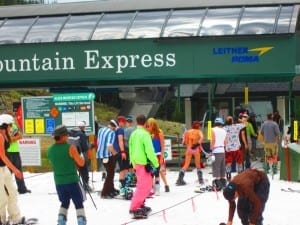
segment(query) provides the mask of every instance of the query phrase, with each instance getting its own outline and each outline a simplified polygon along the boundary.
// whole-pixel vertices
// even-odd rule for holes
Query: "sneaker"
[[[140,208],[138,209],[133,211],[133,219],[145,219],[149,216],[148,215],[146,212],[147,211],[142,208]]]
[[[165,192],[170,192],[170,189],[168,185],[166,185],[165,188]]]

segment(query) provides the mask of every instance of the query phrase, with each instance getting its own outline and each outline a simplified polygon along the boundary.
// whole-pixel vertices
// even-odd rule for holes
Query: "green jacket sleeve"
[[[145,141],[144,139],[145,147],[145,151],[147,158],[151,163],[153,167],[158,168],[159,166],[158,160],[156,155],[155,152],[152,141],[150,134],[149,135],[145,135]]]

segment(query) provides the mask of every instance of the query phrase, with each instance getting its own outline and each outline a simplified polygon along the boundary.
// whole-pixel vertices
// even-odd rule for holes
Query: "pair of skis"
[[[18,223],[18,225],[37,225],[38,223],[38,219],[36,218],[29,218],[27,219],[22,219],[22,222]],[[5,223],[3,224],[5,225],[11,225],[11,222],[7,222]]]
[[[284,188],[281,188],[281,191],[288,192],[296,193],[300,193],[300,189]]]
[[[215,191],[213,186],[209,185],[201,187],[198,189],[194,190],[195,193],[201,193],[214,192]]]

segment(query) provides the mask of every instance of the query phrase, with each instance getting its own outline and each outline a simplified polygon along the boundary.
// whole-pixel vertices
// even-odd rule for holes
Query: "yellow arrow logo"
[[[259,52],[258,55],[260,56],[264,54],[274,48],[275,47],[262,47],[258,48],[250,49],[248,50],[254,52]]]

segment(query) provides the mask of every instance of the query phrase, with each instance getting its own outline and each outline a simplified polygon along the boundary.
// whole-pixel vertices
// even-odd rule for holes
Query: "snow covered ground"
[[[117,199],[101,199],[97,193],[91,193],[92,197],[97,207],[97,210],[94,206],[89,194],[85,203],[88,225],[98,225],[102,224],[111,225],[123,225],[127,224],[148,225],[218,225],[221,221],[227,222],[228,204],[221,192],[211,192],[200,194],[194,192],[195,188],[199,188],[197,181],[196,170],[186,172],[185,176],[186,186],[176,186],[175,183],[179,172],[168,171],[167,176],[170,187],[170,192],[166,194],[161,186],[161,195],[147,200],[146,204],[152,208],[152,212],[148,219],[142,220],[132,220],[129,213],[129,207],[130,201]],[[30,194],[19,195],[19,205],[23,214],[27,217],[38,217],[40,225],[56,225],[59,202],[56,194],[52,173],[46,173],[36,174],[25,172],[25,181],[27,186],[33,192]],[[264,214],[264,225],[299,225],[299,211],[300,193],[284,192],[280,189],[289,187],[300,190],[300,183],[296,182],[290,182],[279,180],[279,175],[275,175],[273,180],[270,176],[271,185],[270,196]],[[94,172],[92,177],[95,190],[101,190],[103,184],[100,172]],[[68,225],[77,225],[74,205],[70,206],[68,220]],[[204,176],[207,180],[207,184],[211,184],[212,176],[210,173],[211,167],[204,168]],[[236,214],[232,224],[237,225],[241,223]],[[118,188],[118,174],[116,174],[115,181]],[[261,167],[260,163],[255,162],[254,167]]]

